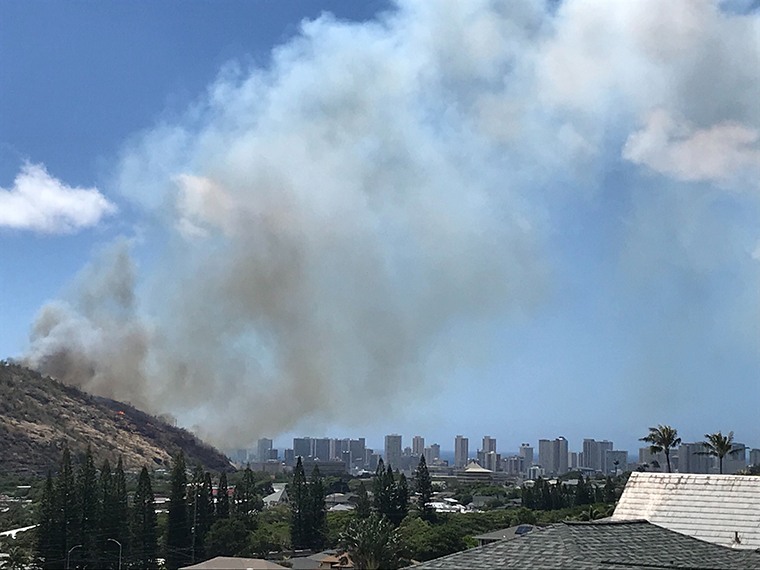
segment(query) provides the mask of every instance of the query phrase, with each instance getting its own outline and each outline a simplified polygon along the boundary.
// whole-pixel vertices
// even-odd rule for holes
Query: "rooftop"
[[[760,570],[760,553],[722,547],[673,532],[644,521],[606,522],[565,522],[531,532],[512,540],[503,540],[426,562],[414,567],[418,570],[476,568],[523,568],[593,570],[611,569],[624,567],[628,569],[654,569],[733,570],[740,568],[747,570]]]
[[[760,549],[760,477],[733,475],[699,474],[674,474],[633,471],[612,517],[616,521],[643,519],[676,532],[716,544],[737,548]]]

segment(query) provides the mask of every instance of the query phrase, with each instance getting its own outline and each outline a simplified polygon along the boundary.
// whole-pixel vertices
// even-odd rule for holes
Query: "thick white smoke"
[[[697,2],[608,4],[574,1],[561,4],[405,1],[379,21],[359,24],[334,21],[329,15],[304,24],[301,35],[275,50],[267,69],[241,69],[231,64],[180,122],[158,125],[136,137],[124,150],[116,180],[121,193],[167,227],[167,240],[154,246],[162,267],[141,279],[140,305],[135,305],[133,276],[125,246],[115,249],[97,288],[85,287],[72,302],[44,307],[35,326],[29,362],[90,389],[161,409],[191,410],[208,435],[244,443],[259,435],[280,433],[307,419],[336,414],[349,418],[396,409],[400,393],[423,393],[438,370],[431,364],[439,347],[469,342],[459,331],[515,311],[529,312],[550,289],[550,255],[547,250],[561,205],[601,191],[609,171],[624,160],[674,180],[715,182],[722,188],[743,189],[757,173],[759,113],[757,104],[758,16],[726,15],[715,3]],[[641,243],[632,230],[631,249]]]

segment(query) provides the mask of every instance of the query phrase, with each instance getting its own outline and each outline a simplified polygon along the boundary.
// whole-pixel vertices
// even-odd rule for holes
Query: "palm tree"
[[[648,435],[639,439],[650,444],[649,450],[654,453],[664,452],[666,460],[668,473],[671,473],[670,450],[681,444],[681,439],[677,435],[677,430],[667,425],[659,425],[656,427],[650,427]]]
[[[726,455],[732,454],[740,451],[733,449],[733,439],[734,435],[732,430],[728,435],[723,435],[720,431],[712,434],[705,434],[706,440],[701,444],[706,447],[706,451],[697,452],[702,455],[709,455],[718,457],[719,463],[719,473],[723,474],[723,460]]]
[[[357,570],[391,569],[399,567],[400,540],[398,530],[385,518],[373,512],[369,517],[362,519],[354,519],[340,536],[340,545],[349,555]]]

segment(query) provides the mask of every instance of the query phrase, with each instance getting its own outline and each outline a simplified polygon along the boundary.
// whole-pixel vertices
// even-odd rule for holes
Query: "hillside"
[[[201,464],[211,471],[230,470],[230,463],[223,454],[201,441],[188,431],[170,425],[129,405],[105,398],[91,396],[74,387],[63,384],[20,365],[1,363],[0,368],[0,474],[43,473],[55,467],[60,457],[60,450],[66,443],[75,457],[83,452],[89,444],[98,463],[108,458],[113,466],[121,455],[127,469],[145,466],[153,468],[169,464],[171,456],[180,449],[184,451],[188,465]]]

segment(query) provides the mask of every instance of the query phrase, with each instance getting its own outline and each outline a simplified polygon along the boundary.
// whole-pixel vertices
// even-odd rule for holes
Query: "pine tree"
[[[229,518],[230,510],[228,491],[228,486],[226,472],[222,472],[220,475],[219,483],[217,491],[216,514],[217,519],[224,519]]]
[[[357,493],[357,503],[355,511],[357,518],[363,519],[368,517],[371,513],[371,507],[369,497],[365,486],[363,482],[360,482]]]
[[[56,529],[58,555],[55,557],[59,560],[66,560],[70,548],[78,544],[76,540],[76,531],[78,524],[78,503],[76,495],[76,489],[69,448],[64,447],[60,466],[55,486],[56,512],[54,523]]]
[[[171,476],[171,480],[166,547],[166,565],[169,570],[176,570],[180,567],[190,563],[191,539],[190,525],[188,519],[188,512],[186,492],[187,482],[184,454],[180,451],[174,461]]]
[[[401,473],[392,494],[392,509],[390,518],[391,522],[397,526],[400,524],[407,515],[409,510],[409,489],[407,480],[405,475]]]
[[[414,482],[415,490],[418,495],[417,502],[417,508],[422,519],[428,521],[432,521],[435,515],[435,511],[430,504],[432,497],[432,480],[429,473],[424,455],[421,457],[415,472]]]
[[[198,466],[193,473],[192,488],[192,494],[189,498],[189,513],[192,518],[191,520],[192,538],[191,545],[192,561],[202,560],[205,554],[203,544],[206,535],[211,526],[212,520],[211,486],[210,477],[204,471],[202,467]]]
[[[608,503],[614,503],[616,499],[616,492],[615,485],[611,478],[612,477],[607,476],[606,481],[604,487],[604,493],[603,502]]]
[[[48,472],[40,503],[37,521],[38,525],[37,534],[36,555],[42,562],[42,569],[47,570],[61,567],[62,560],[58,559],[60,555],[60,538],[59,531],[56,527],[56,499],[52,475]]]
[[[123,466],[123,459],[120,457],[113,475],[113,494],[109,503],[113,505],[113,517],[115,532],[115,536],[105,538],[113,538],[119,542],[122,546],[122,556],[128,556],[130,548],[129,513],[129,509],[126,478]]]
[[[134,495],[131,522],[131,563],[136,568],[153,570],[158,568],[158,550],[157,519],[154,496],[150,477],[147,468],[143,467],[139,476],[136,490]]]
[[[92,568],[98,568],[102,566],[99,560],[98,527],[99,504],[98,477],[91,449],[88,445],[85,456],[79,469],[76,482],[79,520],[77,525],[78,543],[82,545],[81,549],[76,553],[85,566]]]
[[[301,458],[299,455],[293,474],[293,478],[289,492],[289,496],[291,507],[291,542],[294,549],[299,549],[308,547],[308,528],[309,494],[304,470]]]
[[[308,523],[309,546],[314,550],[320,550],[324,547],[327,537],[327,514],[325,499],[325,491],[323,481],[317,465],[315,465],[311,477],[311,483],[308,490],[309,498],[309,518]]]
[[[383,499],[383,489],[385,470],[384,462],[381,457],[378,462],[372,484],[373,490],[373,506],[376,512],[382,513],[381,506]]]
[[[585,505],[593,503],[593,491],[588,484],[584,479],[582,475],[579,475],[578,482],[576,486],[576,490],[575,505]]]
[[[118,522],[114,517],[116,506],[113,474],[107,458],[101,467],[98,483],[99,506],[97,528],[97,537],[98,549],[101,553],[100,560],[103,568],[113,569],[118,568],[118,552],[112,552],[114,545],[108,541],[109,537],[117,541]]]

